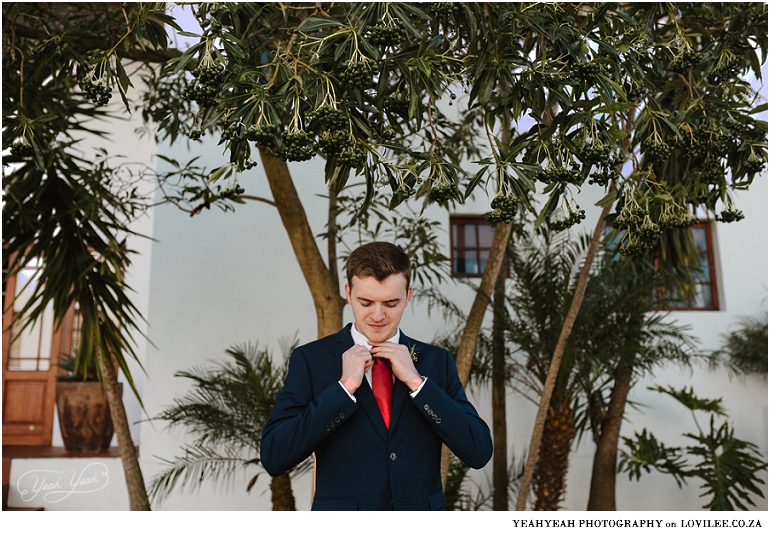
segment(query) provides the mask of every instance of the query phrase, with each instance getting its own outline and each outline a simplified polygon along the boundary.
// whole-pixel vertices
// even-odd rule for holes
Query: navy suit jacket
[[[286,381],[264,430],[261,442],[261,463],[270,475],[278,476],[316,452],[316,487],[312,510],[438,510],[446,508],[440,478],[441,447],[443,442],[463,461],[477,470],[487,464],[492,454],[492,442],[489,429],[468,400],[459,379],[452,355],[446,350],[411,339],[402,333],[399,342],[415,350],[417,359],[415,365],[420,374],[428,378],[418,394],[411,398],[405,383],[395,380],[390,429],[386,429],[369,385],[365,378],[355,395],[357,402],[353,401],[338,382],[342,371],[342,354],[354,345],[349,325],[338,333],[297,348],[292,354]]]

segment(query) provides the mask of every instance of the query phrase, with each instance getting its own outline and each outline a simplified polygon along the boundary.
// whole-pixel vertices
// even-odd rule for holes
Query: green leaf
[[[230,165],[224,165],[214,170],[209,176],[207,180],[208,184],[214,182],[221,178],[227,171],[232,169]]]
[[[715,399],[710,399],[700,398],[694,395],[692,386],[688,389],[684,388],[677,390],[672,387],[664,388],[660,386],[648,387],[647,389],[667,394],[681,403],[686,407],[692,411],[700,410],[713,413],[724,416],[726,415],[721,398]]]
[[[594,204],[600,207],[605,207],[610,205],[616,201],[618,193],[617,190],[612,190],[601,199]]]

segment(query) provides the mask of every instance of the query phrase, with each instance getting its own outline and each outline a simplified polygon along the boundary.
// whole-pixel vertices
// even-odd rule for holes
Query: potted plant
[[[109,448],[114,430],[107,397],[97,372],[95,363],[88,369],[85,375],[75,374],[74,369],[75,358],[70,355],[61,355],[58,366],[62,373],[57,377],[56,392],[56,403],[61,432],[65,448],[69,452],[106,452]],[[117,386],[122,390],[122,385]]]

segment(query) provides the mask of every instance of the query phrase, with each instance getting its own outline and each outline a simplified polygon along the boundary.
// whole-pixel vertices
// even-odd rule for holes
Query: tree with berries
[[[747,188],[766,163],[766,124],[755,116],[764,109],[747,77],[758,76],[767,51],[767,6],[762,3],[642,3],[203,3],[194,10],[203,32],[184,54],[167,49],[166,30],[175,22],[155,5],[4,4],[3,147],[14,148],[13,159],[46,182],[54,164],[68,159],[65,138],[84,126],[78,114],[97,114],[103,98],[98,86],[117,88],[124,100],[130,81],[119,58],[164,64],[162,75],[147,75],[151,90],[140,100],[147,118],[157,123],[160,136],[219,136],[229,161],[213,170],[203,184],[181,188],[198,209],[246,197],[249,193],[217,185],[253,167],[258,152],[279,213],[316,306],[319,336],[339,330],[344,304],[332,260],[325,263],[309,225],[286,162],[325,158],[325,182],[333,196],[354,176],[363,176],[367,192],[361,213],[377,189],[389,192],[391,209],[410,198],[446,206],[457,205],[484,186],[495,192],[488,220],[497,226],[492,251],[458,351],[460,379],[467,380],[476,340],[517,211],[530,213],[536,224],[566,229],[584,217],[573,196],[581,189],[594,188],[603,208],[545,382],[522,489],[527,489],[560,360],[584,294],[588,274],[606,223],[614,221],[623,255],[640,256],[659,246],[663,263],[688,265],[697,259],[687,228],[701,211],[725,222],[741,219],[730,192]],[[21,221],[44,201],[19,191],[21,172],[4,175],[4,193],[21,201],[4,205],[4,221]],[[59,250],[37,250],[46,266],[61,258]],[[28,244],[44,236],[31,224]],[[476,173],[466,173],[468,159],[476,162]],[[3,238],[18,253],[20,242]]]

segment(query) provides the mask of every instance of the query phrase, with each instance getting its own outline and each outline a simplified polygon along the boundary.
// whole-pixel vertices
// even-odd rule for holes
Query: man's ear
[[[410,285],[407,290],[407,296],[406,300],[407,304],[408,304],[412,296],[412,288]]]
[[[347,283],[344,284],[344,289],[346,297],[347,302],[352,305],[351,301],[351,297],[349,284]]]

